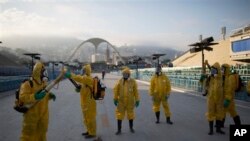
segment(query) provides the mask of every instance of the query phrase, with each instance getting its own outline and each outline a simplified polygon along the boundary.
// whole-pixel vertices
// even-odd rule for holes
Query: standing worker
[[[91,67],[88,63],[88,65],[83,66],[83,71],[86,73],[82,76],[83,75],[76,75],[68,71],[64,74],[66,78],[70,78],[77,82],[81,84],[80,95],[80,99],[83,117],[83,122],[87,129],[87,130],[88,131],[81,134],[85,136],[85,138],[94,138],[96,135],[96,102],[92,95],[93,83],[93,79],[91,76]]]
[[[134,111],[134,107],[138,107],[139,105],[139,96],[138,92],[137,85],[136,81],[134,79],[130,78],[130,70],[129,68],[125,68],[122,72],[123,78],[122,78],[119,80],[117,82],[113,90],[114,92],[114,103],[117,108],[116,109],[116,116],[118,129],[116,133],[116,135],[117,135],[121,134],[122,122],[123,118],[124,120],[125,113],[127,113],[127,119],[129,120],[129,124],[130,130],[133,134],[135,132],[133,128],[133,121],[135,117]]]
[[[241,125],[240,117],[239,116],[236,111],[235,106],[234,98],[235,92],[237,88],[235,87],[239,84],[236,84],[237,80],[236,82],[235,78],[238,79],[238,77],[234,77],[234,74],[230,74],[230,66],[227,64],[223,64],[221,68],[221,69],[223,76],[223,87],[224,105],[224,117],[222,121],[223,121],[221,126],[224,127],[224,124],[226,116],[227,113],[231,113],[230,114],[233,119],[235,123],[235,125]]]
[[[22,141],[46,141],[46,135],[48,127],[49,118],[48,103],[48,102],[51,97],[54,101],[57,98],[52,93],[46,94],[47,93],[44,89],[48,80],[48,76],[44,66],[40,61],[35,64],[32,74],[32,79],[23,83],[21,86],[20,91],[19,100],[25,104],[23,105],[30,104],[35,104],[30,108],[29,108],[27,112],[23,114],[23,122],[22,133],[20,139]]]
[[[170,124],[174,124],[173,123],[170,119],[171,113],[169,107],[168,100],[170,95],[171,89],[170,81],[169,81],[168,77],[164,74],[163,74],[160,66],[159,65],[156,69],[156,73],[155,74],[151,79],[150,85],[150,89],[149,92],[151,97],[152,95],[153,107],[153,111],[155,112],[156,118],[156,124],[160,123],[159,122],[160,116],[160,107],[162,103],[164,110],[166,118],[166,123]]]
[[[216,62],[211,68],[211,74],[209,83],[208,87],[207,106],[207,114],[206,112],[207,119],[209,123],[209,129],[210,129],[208,134],[211,135],[213,134],[213,123],[215,119],[216,121],[216,132],[222,134],[226,134],[221,130],[223,115],[223,93],[222,76],[220,66],[218,62]]]

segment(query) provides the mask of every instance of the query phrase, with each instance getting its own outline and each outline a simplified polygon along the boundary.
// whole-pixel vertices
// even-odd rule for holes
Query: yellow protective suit
[[[125,81],[122,77],[120,80],[118,80],[113,90],[114,94],[114,100],[118,100],[118,104],[116,110],[116,116],[117,120],[123,120],[126,112],[127,114],[127,118],[128,120],[132,120],[135,118],[134,109],[136,100],[137,101],[139,101],[139,96],[137,86],[137,84],[135,80],[131,78],[129,78],[126,80]],[[130,70],[127,68],[126,67],[123,71],[123,73],[129,73],[130,75]]]
[[[91,67],[90,65],[86,65],[82,68],[85,70],[85,75],[79,75],[71,74],[71,78],[77,82],[79,82],[81,85],[80,96],[80,100],[83,116],[83,122],[87,129],[88,134],[91,135],[95,136],[96,134],[96,102],[92,95],[93,83],[93,79],[91,76]]]
[[[222,76],[220,66],[218,62],[216,62],[212,67],[217,69],[218,73],[217,76],[211,76],[208,89],[207,104],[207,114],[206,112],[207,120],[209,121],[220,120],[221,122],[224,116],[223,107],[223,93],[222,80]]]
[[[153,110],[156,114],[156,112],[160,112],[160,106],[162,103],[166,117],[170,117],[171,115],[171,113],[169,107],[167,99],[166,101],[166,96],[169,96],[171,91],[171,87],[170,82],[167,76],[161,73],[159,76],[155,75],[151,78],[149,94],[152,96],[153,104]]]
[[[33,87],[31,87],[29,82],[27,81],[23,83],[20,89],[20,95],[19,100],[25,104],[32,104],[37,103],[31,107],[23,116],[23,125],[22,132],[20,140],[23,141],[46,141],[46,134],[48,127],[49,114],[48,107],[48,102],[49,98],[48,94],[42,99],[39,102],[35,100],[35,93],[42,89],[46,86],[46,82],[42,82],[41,77],[40,78],[42,69],[44,69],[44,65],[40,62],[39,62],[35,64],[34,69],[32,75]]]
[[[233,117],[237,116],[237,113],[235,109],[235,100],[234,102],[235,92],[236,84],[235,79],[233,75],[234,74],[230,74],[230,67],[228,64],[224,64],[221,66],[225,68],[225,74],[223,78],[223,89],[224,101],[225,99],[230,100],[230,103],[228,107],[226,108],[224,108],[224,119],[226,115],[226,113],[230,113],[231,117]]]

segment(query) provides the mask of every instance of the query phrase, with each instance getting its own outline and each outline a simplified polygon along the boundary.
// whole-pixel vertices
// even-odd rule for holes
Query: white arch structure
[[[121,60],[124,65],[125,63],[125,62],[116,48],[106,40],[99,38],[93,38],[89,39],[85,41],[84,41],[75,48],[73,52],[68,59],[67,62],[69,62],[73,57],[76,53],[79,48],[86,43],[92,43],[95,47],[95,54],[97,53],[97,49],[100,44],[104,42],[108,43],[115,51],[117,53]]]

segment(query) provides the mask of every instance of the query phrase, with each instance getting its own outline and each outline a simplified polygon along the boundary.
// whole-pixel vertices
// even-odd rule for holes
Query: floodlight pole
[[[52,61],[52,81],[54,78],[54,67],[55,63],[56,62]]]
[[[206,38],[202,40],[201,39],[203,38],[200,38],[200,42],[195,43],[188,46],[194,46],[194,48],[190,49],[190,52],[193,53],[201,51],[202,59],[202,74],[205,74],[206,72],[204,60],[204,49],[210,51],[214,50],[210,47],[208,46],[219,44],[217,43],[211,43],[214,41],[213,37],[210,37]]]
[[[202,74],[205,74],[206,70],[205,70],[204,57],[204,45],[201,45],[201,49],[202,59]],[[200,35],[199,38],[200,42],[202,42],[202,35]]]
[[[136,79],[139,79],[139,69],[138,71],[139,68],[138,63],[139,65],[139,61],[142,59],[139,57],[138,57],[132,61],[135,63],[136,63]]]
[[[159,57],[157,59],[157,67],[159,67],[160,66]]]
[[[204,57],[204,49],[202,45],[202,51],[201,49],[202,55],[202,74],[205,74],[206,70],[205,70]]]
[[[160,66],[160,60],[159,59],[160,57],[166,55],[164,54],[154,54],[152,55],[154,59],[157,59],[157,64],[156,68]]]
[[[138,66],[138,59],[136,62],[136,79],[139,79],[139,75]]]
[[[31,62],[32,60],[31,65],[31,71],[33,71],[33,66],[34,68],[33,64],[34,66],[34,58],[42,54],[34,53],[26,53],[23,55],[30,56],[32,58]]]

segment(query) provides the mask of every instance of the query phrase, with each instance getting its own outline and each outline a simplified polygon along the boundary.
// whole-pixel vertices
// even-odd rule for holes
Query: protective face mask
[[[160,74],[160,72],[155,72],[157,73],[155,74],[159,76]]]
[[[48,82],[49,79],[47,70],[45,69],[43,69],[41,76],[41,80],[47,82]]]
[[[85,73],[85,69],[81,69],[81,74],[84,75]]]
[[[155,74],[158,75],[162,74],[161,73],[161,67],[157,67],[155,70]]]
[[[123,73],[123,77],[126,81],[129,77],[129,74],[127,73]]]
[[[161,68],[156,68],[156,75],[160,75],[161,73]]]
[[[225,74],[225,70],[226,70],[223,66],[221,69],[221,73],[224,74]]]
[[[218,72],[216,68],[212,68],[211,71],[211,76],[217,76]]]

